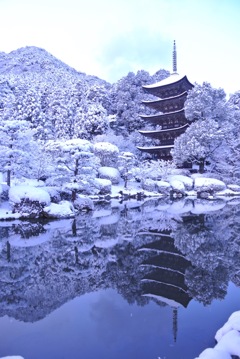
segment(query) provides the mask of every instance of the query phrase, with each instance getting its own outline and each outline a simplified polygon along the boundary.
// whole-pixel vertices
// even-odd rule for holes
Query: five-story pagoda
[[[186,76],[180,76],[177,72],[177,57],[175,40],[174,39],[173,52],[173,73],[167,78],[157,83],[143,86],[144,91],[159,98],[159,99],[151,101],[142,101],[145,105],[159,112],[159,114],[145,116],[147,115],[140,115],[140,117],[149,123],[150,123],[157,129],[148,131],[144,130],[139,131],[142,135],[153,139],[157,139],[160,144],[147,147],[138,147],[139,150],[153,154],[160,159],[169,160],[172,158],[171,154],[171,150],[174,146],[174,142],[175,138],[184,133],[188,126],[188,122],[185,116],[184,109],[184,104],[189,90],[193,88],[193,84],[190,83]]]

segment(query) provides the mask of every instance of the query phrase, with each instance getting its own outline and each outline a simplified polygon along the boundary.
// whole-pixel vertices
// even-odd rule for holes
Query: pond
[[[186,199],[179,201],[150,200],[144,203],[131,201],[124,203],[110,202],[97,205],[94,212],[81,214],[76,219],[47,222],[12,221],[0,223],[0,263],[1,267],[0,292],[0,357],[11,355],[21,355],[26,359],[102,358],[107,359],[113,358],[168,359],[192,359],[198,356],[204,349],[215,345],[214,337],[216,332],[226,321],[232,312],[240,309],[240,204],[235,200],[218,200],[210,201]]]

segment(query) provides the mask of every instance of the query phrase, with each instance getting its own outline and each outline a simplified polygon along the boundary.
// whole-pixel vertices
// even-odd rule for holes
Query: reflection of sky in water
[[[96,358],[109,359],[131,359],[135,358],[148,359],[192,359],[208,346],[214,346],[214,336],[216,331],[226,320],[232,312],[239,309],[240,289],[230,284],[228,294],[223,301],[214,300],[211,305],[206,307],[192,300],[187,308],[178,308],[178,321],[177,340],[174,344],[172,326],[172,307],[161,307],[152,302],[142,307],[135,304],[130,305],[119,295],[113,290],[101,291],[84,295],[69,302],[49,315],[44,319],[32,324],[20,322],[4,317],[0,319],[0,356],[17,354],[23,355],[25,359],[81,358],[90,359]]]

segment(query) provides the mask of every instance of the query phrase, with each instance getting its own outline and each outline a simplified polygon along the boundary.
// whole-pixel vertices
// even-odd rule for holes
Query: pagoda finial
[[[176,47],[176,43],[174,39],[173,48],[173,73],[177,73],[177,56]]]

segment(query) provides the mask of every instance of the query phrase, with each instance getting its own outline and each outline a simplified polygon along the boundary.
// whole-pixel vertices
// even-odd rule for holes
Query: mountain
[[[48,74],[49,77],[52,77],[52,74],[63,75],[67,74],[74,77],[84,80],[92,84],[97,83],[103,85],[107,85],[107,82],[98,78],[78,71],[64,63],[60,60],[55,57],[45,50],[34,46],[27,46],[13,51],[8,54],[0,51],[0,75],[12,75],[25,76],[30,73],[35,75],[40,74],[38,75]]]

